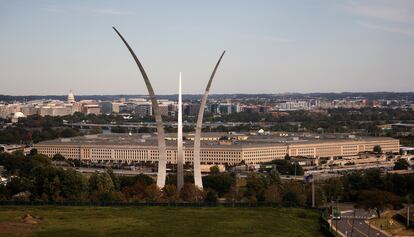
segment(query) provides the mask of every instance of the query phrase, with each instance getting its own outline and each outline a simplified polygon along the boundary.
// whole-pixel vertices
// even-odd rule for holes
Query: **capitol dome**
[[[68,103],[74,103],[75,102],[75,98],[73,93],[72,90],[71,90],[68,95],[67,100]]]
[[[16,112],[12,115],[14,116],[11,118],[12,123],[17,123],[20,117],[21,118],[27,117],[21,112]]]
[[[15,114],[14,112],[13,118],[16,119],[26,117],[22,112],[16,112]]]

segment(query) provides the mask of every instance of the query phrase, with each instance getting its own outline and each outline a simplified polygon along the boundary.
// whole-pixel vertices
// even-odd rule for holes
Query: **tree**
[[[61,192],[62,186],[60,180],[58,176],[55,176],[51,182],[50,185],[50,196],[53,201],[62,201],[63,199],[62,194],[61,196]]]
[[[247,198],[251,198],[253,196],[255,197],[257,201],[263,201],[264,199],[264,193],[268,185],[267,180],[265,176],[261,174],[256,174],[252,173],[254,174],[249,174],[247,178],[246,179],[246,192],[245,194]]]
[[[286,205],[293,206],[302,206],[305,204],[306,196],[305,192],[303,185],[299,182],[295,181],[291,181],[289,182],[284,184],[284,194],[282,200]]]
[[[108,173],[100,173],[94,172],[89,179],[89,190],[91,197],[92,200],[103,201],[110,201],[108,200],[111,196],[114,191],[114,185],[110,176]]]
[[[64,161],[65,159],[66,158],[62,155],[58,153],[56,154],[52,157],[53,162],[54,161]]]
[[[64,198],[68,200],[76,201],[81,200],[86,198],[87,188],[88,188],[87,181],[85,177],[85,176],[78,172],[73,169],[64,170],[60,168],[59,169],[59,174],[61,185],[61,193]]]
[[[275,184],[272,184],[265,190],[264,195],[264,200],[265,202],[276,203],[280,203],[282,199],[281,191],[279,185]]]
[[[30,160],[32,161],[32,165],[35,166],[49,166],[51,163],[50,158],[48,156],[41,154],[36,154],[32,156]]]
[[[301,166],[296,161],[292,161],[290,157],[287,160],[285,156],[285,159],[277,159],[270,162],[269,164],[275,164],[278,172],[283,175],[302,175],[305,173],[304,172]]]
[[[268,177],[267,175],[268,183],[270,185],[275,184],[279,185],[281,184],[281,180],[278,172],[276,168],[273,168],[269,173]]]
[[[408,162],[404,159],[400,159],[394,163],[394,170],[407,170],[410,166]]]
[[[61,131],[59,136],[62,137],[66,138],[73,137],[81,135],[81,133],[77,130],[70,128],[66,128]]]
[[[161,200],[162,194],[161,190],[160,190],[156,184],[151,184],[145,188],[145,198],[147,202],[159,202]]]
[[[186,182],[188,183],[185,183],[180,191],[180,197],[183,201],[190,202],[199,202],[203,200],[204,199],[204,195],[202,190],[201,190],[196,186],[194,184],[190,183]]]
[[[223,174],[215,174],[209,175],[202,177],[203,181],[203,184],[205,188],[214,190],[219,194],[217,195],[222,196],[230,190],[231,185],[235,182],[235,178],[231,175],[226,173],[221,173]]]
[[[114,186],[114,188],[117,192],[118,191],[120,190],[120,182],[118,176],[116,176],[111,168],[110,168],[105,172],[107,172],[109,176],[110,176]]]
[[[386,191],[382,191],[377,189],[371,189],[369,190],[363,190],[359,191],[357,202],[357,207],[360,207],[365,209],[366,210],[372,209],[376,210],[379,219],[381,214],[385,209],[390,208],[397,208],[401,206],[401,201],[399,197],[392,193]]]
[[[166,184],[162,190],[163,195],[163,199],[169,202],[175,202],[179,200],[179,194],[177,189],[175,185],[171,184]]]
[[[227,200],[233,202],[241,200],[244,196],[244,192],[238,187],[236,183],[234,183],[230,188],[228,192],[224,195],[226,199]]]
[[[288,154],[286,154],[284,158],[286,160],[290,161],[291,159],[290,155]]]
[[[373,152],[378,154],[382,153],[382,149],[380,145],[375,145],[373,148]]]
[[[34,186],[32,180],[29,179],[24,177],[15,177],[11,178],[10,182],[7,183],[6,188],[9,194],[10,193],[12,195],[22,192],[28,191],[32,191],[34,188]]]
[[[316,185],[315,188],[315,206],[318,207],[323,205],[326,203],[327,199],[321,186],[320,185]],[[312,188],[310,184],[306,186],[306,203],[308,206],[312,206]]]
[[[141,201],[145,199],[145,191],[147,186],[140,182],[137,182],[130,186],[126,186],[121,189],[121,191],[125,196],[127,199],[135,201]]]
[[[38,153],[37,149],[34,148],[30,150],[29,156],[33,156],[37,154],[38,154]]]
[[[217,165],[215,166],[210,167],[210,173],[212,174],[216,174],[220,173],[219,167]]]
[[[154,183],[154,181],[150,176],[143,174],[139,174],[137,175],[132,177],[130,176],[119,176],[118,178],[120,185],[120,189],[124,188],[125,187],[133,186],[134,184],[139,183],[145,186],[147,186],[153,183]]]
[[[328,201],[332,201],[337,200],[338,196],[342,196],[343,186],[343,185],[340,179],[338,178],[329,178],[331,179],[327,179],[322,185],[322,188],[325,195]]]
[[[218,196],[216,191],[212,190],[208,190],[205,197],[204,201],[210,203],[216,203],[218,199]]]
[[[289,174],[292,175],[303,175],[304,173],[303,168],[298,164],[299,163],[295,161],[291,163],[289,167]]]

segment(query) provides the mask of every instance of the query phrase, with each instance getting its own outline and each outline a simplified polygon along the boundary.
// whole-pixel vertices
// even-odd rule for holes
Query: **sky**
[[[67,94],[71,88],[75,94],[148,94],[144,82],[130,54],[112,28],[113,25],[122,33],[142,62],[157,94],[177,94],[179,71],[183,76],[183,94],[199,94],[203,92],[215,64],[222,51],[226,52],[209,93],[252,93],[329,92],[414,91],[414,0],[256,0],[162,1],[74,0],[70,1],[54,0],[0,0],[0,94],[23,95]]]

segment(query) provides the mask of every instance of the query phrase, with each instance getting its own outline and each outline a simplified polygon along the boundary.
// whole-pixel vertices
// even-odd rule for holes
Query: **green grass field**
[[[281,237],[288,236],[302,237],[315,236],[322,236],[318,219],[319,213],[309,210],[289,208],[233,208],[213,207],[209,208],[157,207],[75,207],[53,206],[0,206],[0,236],[52,236],[56,237],[63,236],[79,237],[86,236],[115,236],[119,237],[144,236],[175,236],[179,237],[194,236],[275,236]],[[25,223],[23,218],[27,213],[39,218],[39,223]]]

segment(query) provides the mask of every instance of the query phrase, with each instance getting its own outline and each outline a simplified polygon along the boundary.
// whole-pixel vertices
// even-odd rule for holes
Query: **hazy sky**
[[[27,94],[67,94],[71,88],[77,94],[147,94],[146,89],[141,76],[129,53],[111,27],[116,26],[124,35],[142,62],[153,84],[156,93],[163,94],[177,93],[179,71],[183,72],[183,93],[201,93],[222,50],[227,51],[212,86],[211,93],[260,93],[354,91],[414,91],[414,0],[359,0],[351,1],[327,0],[263,1],[259,0],[157,1],[102,1],[66,1],[0,0],[0,94],[22,95]]]

